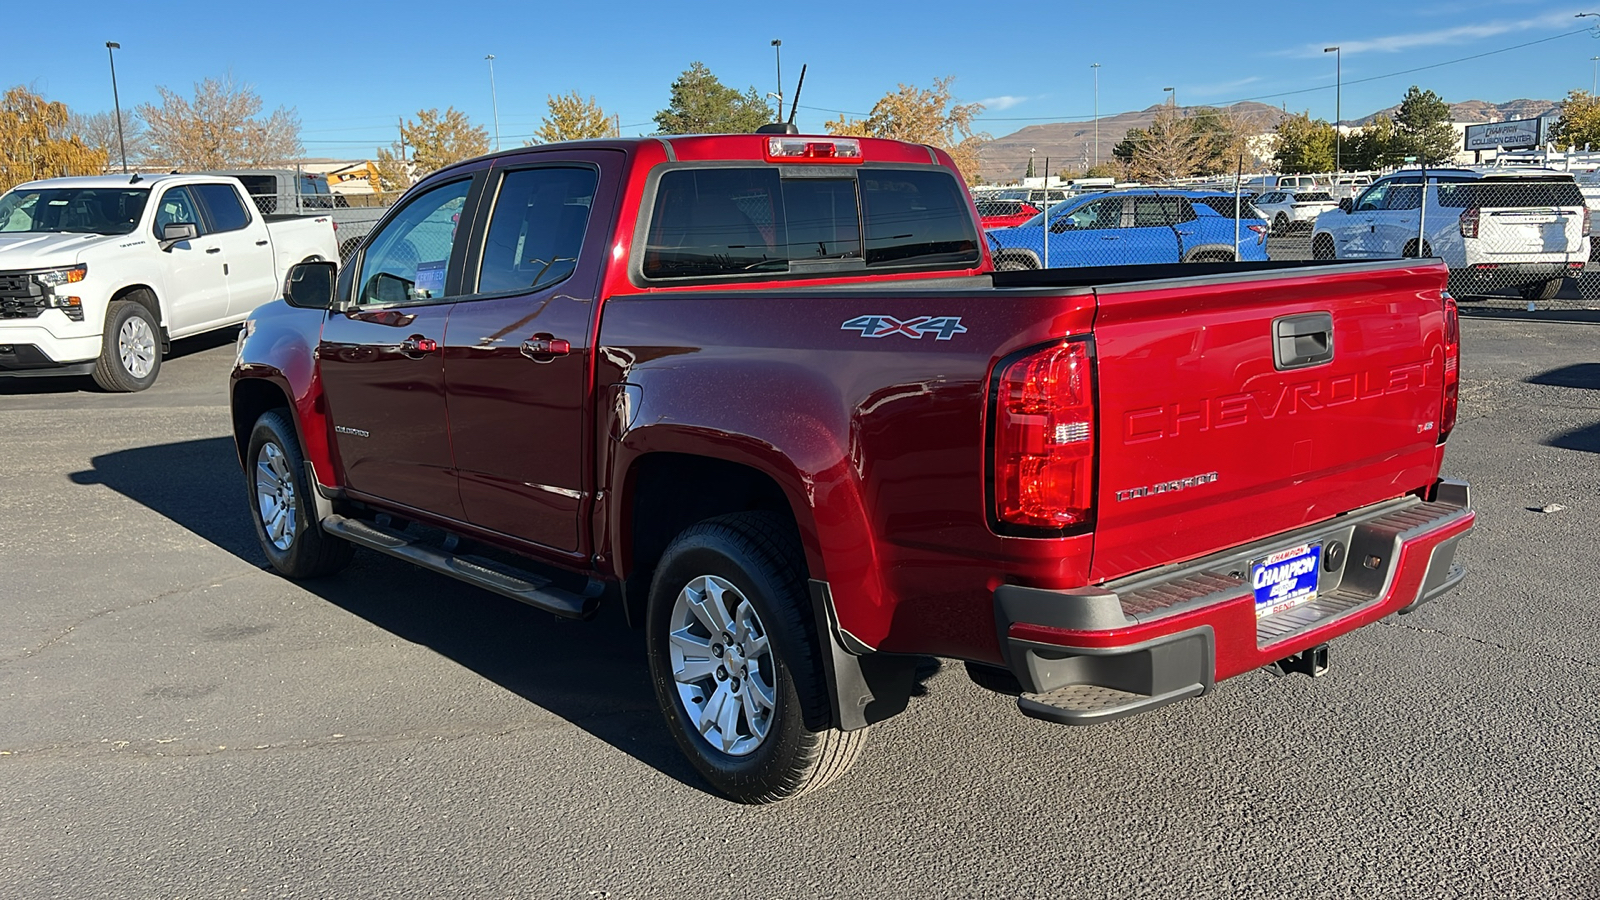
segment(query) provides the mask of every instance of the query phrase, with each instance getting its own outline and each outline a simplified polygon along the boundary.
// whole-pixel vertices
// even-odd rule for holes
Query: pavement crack
[[[171,589],[133,603],[97,611],[74,622],[44,642],[11,659],[0,660],[0,666],[7,666],[33,658],[58,644],[79,628],[104,617],[152,605],[166,599],[188,593],[198,589],[217,587],[256,573],[260,570],[253,570],[209,581],[204,586],[190,585]]]
[[[1431,628],[1392,621],[1385,619],[1375,624],[1385,627],[1463,640],[1518,655],[1539,654],[1543,659],[1560,662],[1566,662],[1589,668],[1600,669],[1600,662],[1567,656],[1550,655],[1542,651],[1512,646],[1473,636]]]

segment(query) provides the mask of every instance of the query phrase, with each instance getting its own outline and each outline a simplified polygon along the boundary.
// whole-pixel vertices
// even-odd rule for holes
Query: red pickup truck
[[[993,273],[972,201],[943,151],[889,141],[779,134],[598,140],[509,150],[439,170],[409,191],[346,264],[304,263],[243,328],[231,384],[233,426],[262,548],[274,568],[292,579],[332,574],[364,546],[558,614],[580,618],[613,601],[644,631],[654,685],[671,734],[716,791],[744,803],[780,800],[829,783],[858,757],[868,725],[904,710],[926,655],[962,659],[976,682],[1016,694],[1023,714],[1064,723],[1098,723],[1207,693],[1217,681],[1259,668],[1321,674],[1329,639],[1436,597],[1459,583],[1455,547],[1474,522],[1466,485],[1438,477],[1457,408],[1459,326],[1439,262],[1198,264]]]

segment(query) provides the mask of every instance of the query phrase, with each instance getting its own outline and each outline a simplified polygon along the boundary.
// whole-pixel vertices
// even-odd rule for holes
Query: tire
[[[1025,257],[1011,256],[1005,256],[996,261],[995,266],[996,271],[1019,271],[1034,270],[1039,267],[1032,260]]]
[[[1230,252],[1224,251],[1204,251],[1193,256],[1184,262],[1196,263],[1211,262],[1235,262],[1234,256]]]
[[[98,386],[107,392],[135,392],[147,389],[154,383],[159,373],[162,355],[160,329],[154,316],[144,304],[131,300],[116,300],[109,303],[102,339],[102,349],[91,375]]]
[[[1281,235],[1287,234],[1290,229],[1290,222],[1285,214],[1279,213],[1275,218],[1273,228],[1273,233]]]
[[[1517,290],[1518,294],[1525,300],[1533,301],[1554,299],[1558,295],[1565,279],[1561,277],[1557,277],[1533,284],[1518,285]]]
[[[831,727],[831,709],[815,626],[811,615],[802,553],[792,525],[772,513],[738,513],[706,520],[681,532],[664,553],[653,578],[646,618],[646,641],[651,675],[659,704],[678,747],[717,793],[739,803],[762,804],[793,798],[827,785],[849,770],[865,745],[867,729],[845,733]]]
[[[1336,256],[1336,251],[1333,239],[1327,233],[1314,236],[1312,248],[1313,259],[1320,260],[1334,260]]]
[[[1417,252],[1418,242],[1414,239],[1404,245],[1401,253],[1402,258],[1433,258],[1433,253],[1430,242],[1425,241],[1421,244],[1422,250],[1420,256]]]
[[[251,432],[246,457],[246,488],[256,534],[264,554],[274,570],[294,580],[331,575],[347,566],[355,551],[354,545],[325,533],[316,519],[304,461],[295,432],[284,411],[274,409],[260,415]]]

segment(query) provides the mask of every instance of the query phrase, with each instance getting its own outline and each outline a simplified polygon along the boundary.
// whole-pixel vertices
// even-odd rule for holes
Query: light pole
[[[784,104],[782,88],[783,84],[781,76],[781,39],[773,39],[769,44],[774,48],[777,79],[777,86],[778,114],[775,121],[782,122],[784,118],[783,112]]]
[[[1342,137],[1340,122],[1342,114],[1341,108],[1342,94],[1342,53],[1340,45],[1325,48],[1324,53],[1334,52],[1336,56],[1336,112],[1334,125],[1336,134],[1336,161],[1335,170],[1336,174],[1342,171],[1341,149]]]
[[[1600,56],[1593,56],[1591,60],[1593,67],[1592,77],[1591,96],[1595,96],[1597,85],[1600,85]]]
[[[1027,177],[1034,177],[1031,173],[1035,173],[1034,158],[1036,152],[1036,148],[1030,148],[1029,152],[1030,154],[1028,168],[1030,175],[1025,177],[1025,182]]]
[[[488,62],[491,81],[491,92],[495,134],[495,147],[496,151],[500,151],[500,135],[498,119],[497,96],[495,82],[493,62],[496,57],[492,54],[488,54],[485,58]]]
[[[1162,91],[1170,94],[1170,102],[1175,112],[1177,108],[1176,101],[1175,87],[1168,86],[1170,87],[1163,87]]]
[[[116,119],[118,132],[119,150],[121,158],[121,166],[123,174],[127,174],[127,163],[122,122],[120,114],[120,103],[117,88],[114,64],[114,49],[120,49],[120,43],[107,41],[105,45],[108,50],[108,59],[110,63],[110,67],[114,98],[114,108],[116,112]]]
[[[1098,125],[1098,70],[1102,65],[1096,62],[1091,64],[1094,80],[1094,165],[1098,167],[1099,132]]]

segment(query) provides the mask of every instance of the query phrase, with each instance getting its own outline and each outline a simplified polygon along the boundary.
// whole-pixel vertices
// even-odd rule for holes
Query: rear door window
[[[483,294],[541,290],[565,279],[575,271],[597,184],[597,171],[587,167],[555,167],[512,171],[504,177],[487,230],[476,291]]]
[[[251,217],[243,205],[236,190],[231,185],[215,183],[194,185],[194,190],[206,208],[214,232],[225,232],[243,229],[250,223]]]
[[[781,177],[778,167],[671,169],[660,176],[647,230],[641,271],[645,278],[664,279],[798,273],[808,261],[856,261],[857,266],[975,265],[979,258],[977,238],[964,191],[951,174],[942,170],[851,169],[818,177]]]

